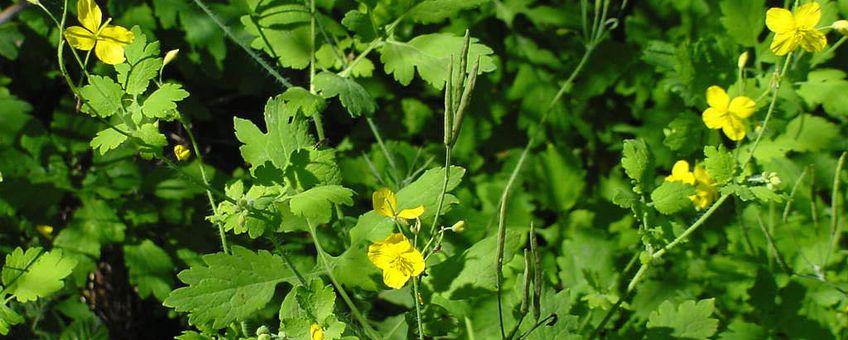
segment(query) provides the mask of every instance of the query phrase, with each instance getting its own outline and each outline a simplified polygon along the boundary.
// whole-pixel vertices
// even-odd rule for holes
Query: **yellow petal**
[[[814,28],[819,22],[821,18],[821,9],[820,5],[816,2],[809,2],[809,3],[799,6],[795,11],[793,15],[795,25],[799,28]]]
[[[710,86],[706,92],[706,98],[708,103],[710,107],[715,108],[721,110],[726,110],[728,106],[730,99],[725,90],[718,86]]]
[[[394,193],[390,189],[386,188],[382,188],[372,193],[372,199],[373,209],[379,214],[383,216],[390,217],[394,217],[394,210],[397,204],[396,198]]]
[[[796,23],[791,12],[782,8],[771,8],[767,11],[766,20],[766,26],[772,31],[776,33],[786,33],[794,30]]]
[[[819,52],[823,50],[827,45],[827,41],[825,35],[821,32],[815,29],[811,29],[800,32],[798,40],[799,44],[801,48],[808,52]]]
[[[422,215],[424,211],[424,207],[422,206],[418,206],[418,207],[410,209],[404,209],[399,212],[397,216],[401,218],[408,219],[413,219],[417,218]]]
[[[381,242],[377,242],[369,246],[367,256],[369,260],[378,268],[382,270],[389,268],[396,255],[390,253],[385,245]]]
[[[390,269],[383,271],[383,280],[386,285],[394,289],[399,289],[403,287],[405,283],[409,280],[410,276],[409,276],[398,270]]]
[[[744,123],[741,119],[728,115],[726,118],[722,127],[722,130],[728,138],[734,141],[738,141],[744,138],[746,133],[746,129]]]
[[[776,33],[770,46],[770,50],[777,56],[782,56],[787,54],[795,50],[798,46],[798,39],[796,39],[794,32],[788,32],[784,33]]]
[[[122,46],[128,45],[134,41],[134,34],[126,28],[119,26],[108,26],[103,28],[98,36],[98,40],[108,41]]]
[[[125,59],[124,54],[124,49],[122,45],[114,42],[99,39],[95,47],[95,55],[102,61],[106,64],[115,65],[123,63]]]
[[[78,0],[77,5],[77,11],[78,19],[85,28],[92,32],[97,32],[99,29],[102,22],[102,14],[98,5],[92,0]]]
[[[693,174],[689,170],[689,165],[687,161],[683,160],[678,160],[673,166],[671,175],[666,177],[665,181],[680,181],[687,184],[694,184],[695,180]]]
[[[91,50],[94,46],[96,41],[94,34],[82,27],[78,26],[72,26],[65,29],[64,36],[70,46],[77,49],[85,51]]]
[[[324,340],[324,332],[322,328],[317,324],[312,324],[310,327],[310,339],[313,340]]]
[[[711,129],[717,129],[721,128],[722,122],[726,113],[714,108],[709,108],[704,111],[702,115],[702,119],[706,126]]]
[[[714,181],[707,171],[702,167],[697,164],[694,168],[693,174],[697,184],[700,185],[705,185],[709,186],[713,184]]]
[[[744,96],[739,96],[732,99],[728,109],[728,111],[733,114],[740,118],[746,118],[750,116],[754,113],[756,108],[756,104],[753,100],[748,97]]]

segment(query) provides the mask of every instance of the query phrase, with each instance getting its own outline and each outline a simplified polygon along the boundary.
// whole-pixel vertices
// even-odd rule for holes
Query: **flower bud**
[[[265,334],[270,335],[270,331],[268,327],[264,325],[262,325],[256,330],[256,334],[259,336],[263,335]]]
[[[838,21],[833,22],[831,26],[833,29],[844,35],[848,36],[848,20],[836,20]]]
[[[191,151],[185,146],[180,144],[181,145],[176,145],[174,148],[174,154],[178,161],[184,161],[188,159],[191,155]]]
[[[748,51],[746,51],[739,55],[737,63],[737,67],[741,70],[744,69],[747,64],[749,58],[749,54]]]
[[[48,239],[52,238],[52,234],[54,230],[53,226],[47,225],[39,225],[35,226],[36,231],[44,237]]]
[[[465,222],[464,220],[460,220],[450,227],[450,230],[454,231],[452,232],[460,233],[464,231],[465,229]]]
[[[164,57],[162,67],[163,67],[171,62],[175,59],[179,52],[179,49],[175,49],[167,52]]]

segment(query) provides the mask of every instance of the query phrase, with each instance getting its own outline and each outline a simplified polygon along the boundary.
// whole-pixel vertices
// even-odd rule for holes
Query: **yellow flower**
[[[367,255],[370,261],[383,272],[383,280],[386,285],[395,289],[400,289],[412,277],[418,276],[423,272],[425,265],[423,256],[409,241],[402,233],[393,233],[384,240],[379,242],[374,243],[369,246]]]
[[[175,146],[173,152],[178,161],[184,161],[188,159],[191,155],[191,151],[185,146],[180,144]]]
[[[383,188],[373,193],[372,197],[373,209],[380,215],[393,218],[414,219],[420,217],[424,211],[424,206],[419,206],[414,208],[397,211],[397,201],[394,193],[389,188]]]
[[[101,10],[93,0],[78,0],[77,5],[77,11],[78,19],[82,26],[72,26],[65,29],[64,35],[70,45],[74,48],[81,50],[88,51],[94,48],[95,55],[105,63],[115,65],[124,62],[124,47],[134,41],[134,34],[130,31],[123,27],[108,25],[109,20],[103,24]]]
[[[795,50],[799,46],[807,52],[817,52],[823,50],[827,43],[826,36],[815,27],[821,19],[821,8],[819,4],[815,2],[811,2],[800,6],[794,12],[781,8],[772,8],[767,11],[766,20],[766,26],[776,34],[770,46],[771,51],[776,55],[781,56],[785,55]]]
[[[44,237],[48,239],[52,239],[52,234],[55,228],[49,225],[38,225],[36,226],[35,227],[36,231]]]
[[[745,96],[740,96],[730,99],[724,89],[718,86],[711,86],[707,89],[706,98],[710,107],[705,110],[702,115],[703,121],[708,128],[713,129],[722,129],[726,136],[732,140],[737,141],[743,139],[746,133],[746,126],[744,119],[750,116],[755,112],[756,104],[753,100]]]
[[[695,194],[688,197],[693,203],[697,210],[702,210],[707,208],[716,198],[718,193],[714,185],[714,181],[704,168],[695,164],[694,172],[690,172],[688,162],[684,160],[679,160],[673,166],[671,175],[666,177],[665,180],[671,182],[678,181],[695,186]]]
[[[322,328],[317,324],[313,323],[310,327],[310,332],[311,340],[324,340],[324,332]]]

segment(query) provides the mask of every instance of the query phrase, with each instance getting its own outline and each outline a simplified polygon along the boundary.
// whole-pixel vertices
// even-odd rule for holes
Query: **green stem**
[[[294,87],[291,83],[276,70],[266,62],[248,46],[239,40],[237,38],[227,26],[223,24],[205,4],[202,0],[194,0],[195,4],[223,31],[228,38],[240,47],[256,62],[280,83],[285,88]]]
[[[309,0],[310,12],[310,56],[309,75],[310,79],[309,86],[309,90],[311,94],[316,94],[314,83],[315,73],[315,44],[316,22],[316,17],[315,0]],[[312,116],[316,129],[319,141],[324,141],[326,138],[320,111]]]
[[[351,311],[354,317],[360,324],[363,328],[368,336],[374,339],[378,339],[380,338],[379,334],[371,327],[367,320],[359,310],[341,284],[337,281],[329,264],[328,255],[323,248],[317,236],[316,228],[311,221],[307,220],[308,227],[322,265],[332,283],[341,296],[343,300]]]
[[[827,266],[831,252],[838,246],[841,236],[840,212],[839,207],[840,198],[839,193],[840,177],[848,152],[843,152],[837,162],[834,174],[831,202],[831,217],[830,236],[829,249],[826,255],[824,264],[822,263],[821,267]]]
[[[505,227],[507,199],[516,178],[522,167],[531,148],[540,134],[546,121],[556,104],[566,92],[569,92],[577,75],[581,72],[594,49],[594,43],[586,46],[586,49],[581,59],[566,81],[562,84],[560,88],[548,105],[535,131],[530,133],[531,135],[520,156],[518,162],[513,170],[507,183],[502,192],[499,204],[500,205],[498,229],[498,246],[496,264],[496,288],[498,307],[499,324],[502,337],[506,337],[503,321],[503,313],[501,293],[501,287],[503,256],[503,250],[505,238]]]
[[[665,254],[687,239],[689,235],[695,232],[731,195],[725,195],[720,197],[713,205],[679,236],[659,250],[653,253],[651,257],[651,262],[657,261]],[[625,293],[607,313],[602,321],[594,330],[590,338],[594,338],[603,328],[624,300],[633,292],[643,276],[645,275],[651,264],[650,262],[642,264],[637,272],[628,284]]]
[[[772,87],[772,98],[760,131],[756,138],[749,154],[747,158],[740,168],[743,172],[752,159],[757,148],[761,140],[762,136],[766,133],[766,129],[775,108],[781,82],[782,82],[792,56],[791,52],[786,57],[782,68],[779,72],[777,79]]]
[[[397,167],[393,157],[385,145],[381,135],[376,125],[371,117],[366,116],[366,120],[382,151],[387,159],[392,170],[392,174],[395,179],[396,183],[399,182],[399,171]]]
[[[424,332],[422,320],[419,299],[418,277],[413,277],[412,281],[413,285],[413,302],[415,306],[416,315],[418,331],[418,340],[424,340]]]
[[[451,145],[445,145],[445,163],[444,170],[445,168],[444,180],[436,207],[436,209],[432,224],[430,230],[431,240],[435,237],[436,233],[436,229],[438,222],[443,206],[449,182],[450,176],[451,157],[452,149]]]
[[[198,164],[208,201],[215,216],[219,216],[218,210],[210,188],[212,187],[209,181],[206,171],[205,171],[203,158],[195,138],[191,129],[181,117],[180,117],[179,121],[183,128],[186,132],[192,145],[194,152],[199,164]],[[216,222],[219,233],[222,249],[225,254],[229,253],[226,236],[222,223]]]

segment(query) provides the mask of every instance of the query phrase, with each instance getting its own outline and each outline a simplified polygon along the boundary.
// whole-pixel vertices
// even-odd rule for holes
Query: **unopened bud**
[[[452,232],[460,233],[464,231],[465,229],[465,222],[464,220],[460,220],[450,227],[450,230],[454,231]]]
[[[164,57],[163,62],[163,67],[173,61],[177,56],[179,52],[179,49],[174,49],[169,51],[168,51]]]
[[[174,154],[178,161],[184,161],[188,159],[191,155],[191,151],[185,146],[180,144],[181,145],[176,145],[174,148]]]
[[[749,58],[749,54],[748,51],[746,51],[739,55],[737,63],[737,67],[741,70],[744,69],[747,64]]]
[[[833,29],[844,35],[848,36],[848,20],[836,20],[838,21],[833,22],[831,26]]]
[[[264,325],[262,325],[256,330],[256,334],[259,335],[267,334],[270,335],[270,331],[268,327]]]
[[[37,225],[35,228],[37,232],[43,236],[44,237],[48,239],[52,238],[52,234],[54,230],[53,226],[47,225]]]

